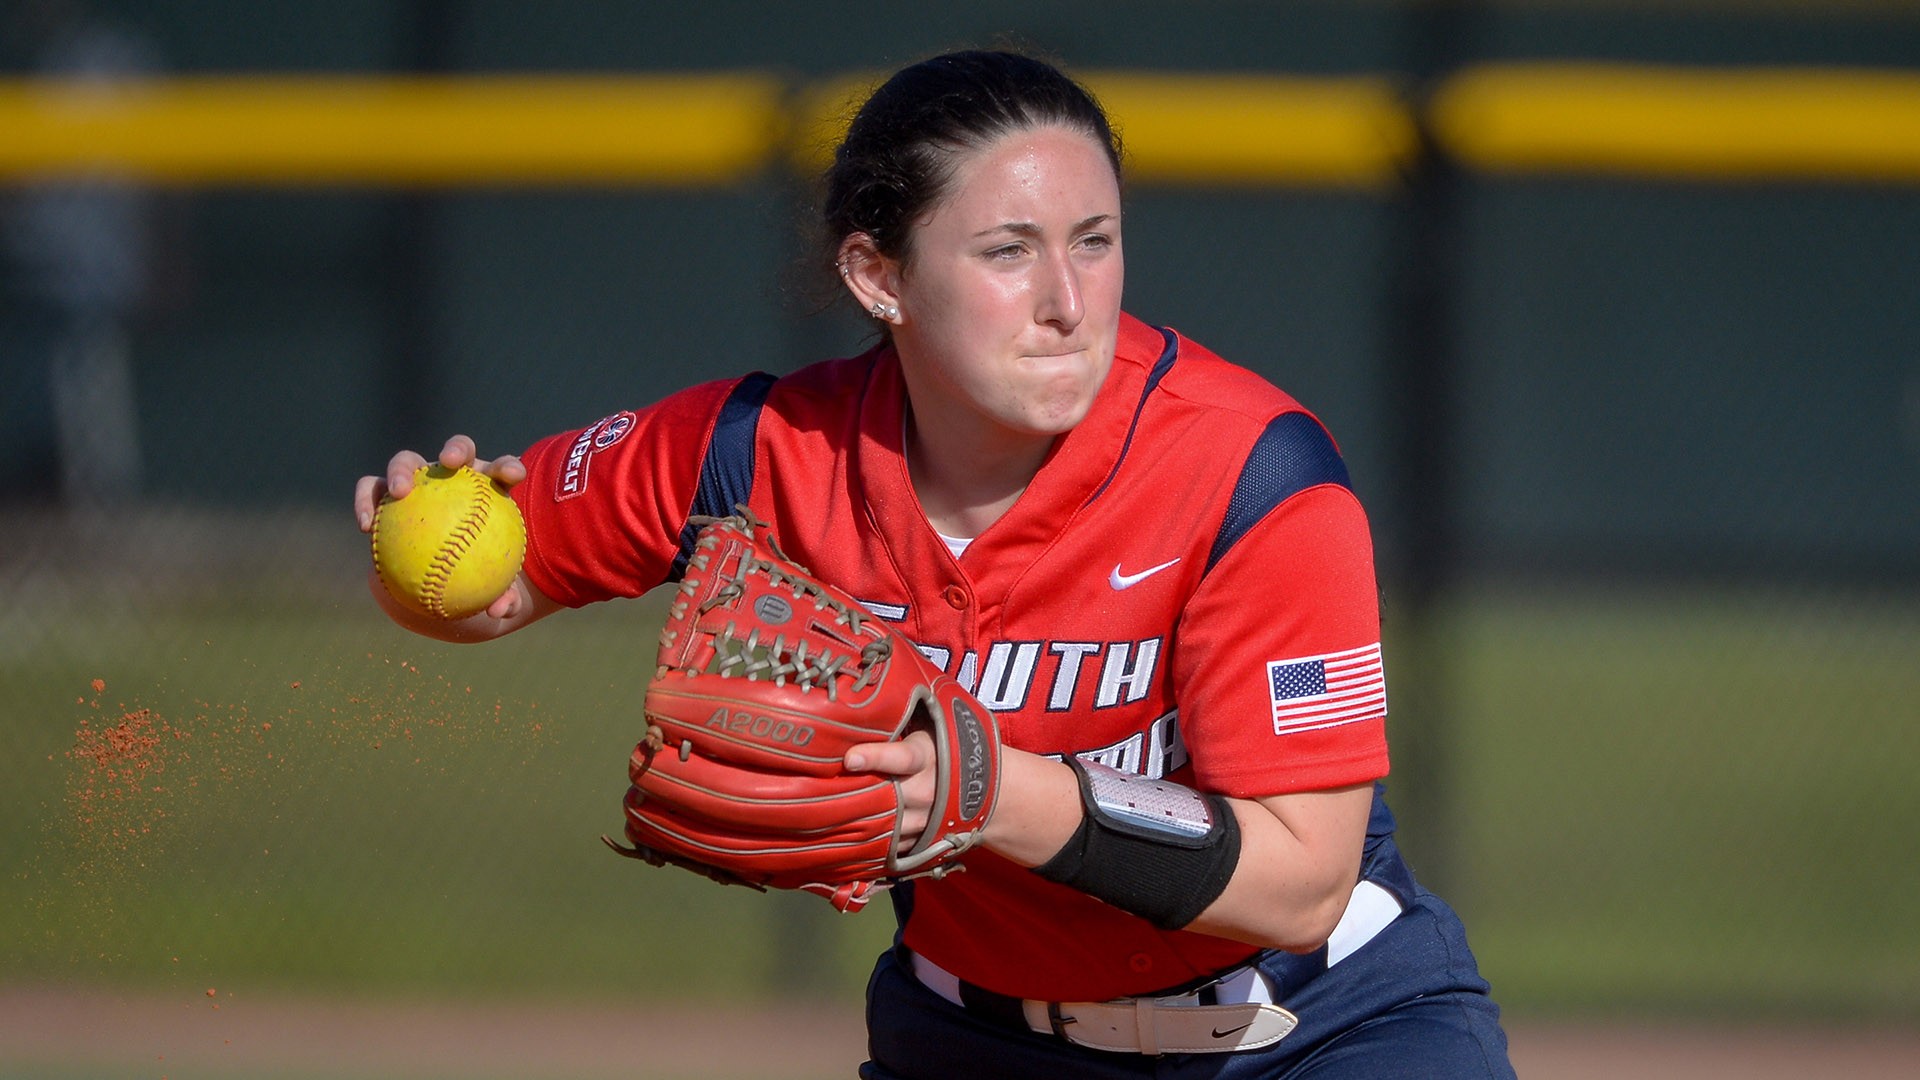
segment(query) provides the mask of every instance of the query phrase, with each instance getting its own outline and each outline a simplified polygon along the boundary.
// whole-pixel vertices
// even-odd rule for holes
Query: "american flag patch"
[[[1269,662],[1266,666],[1276,735],[1311,730],[1384,717],[1386,712],[1386,696],[1380,644],[1376,643],[1364,647],[1311,657]]]

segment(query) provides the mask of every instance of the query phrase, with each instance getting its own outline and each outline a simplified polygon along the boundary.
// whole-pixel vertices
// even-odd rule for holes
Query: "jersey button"
[[[944,591],[944,597],[951,607],[957,610],[964,610],[968,603],[968,596],[966,590],[958,585],[950,585]]]
[[[1155,965],[1154,958],[1148,953],[1135,953],[1129,957],[1128,962],[1130,968],[1134,973],[1145,974],[1151,972]]]

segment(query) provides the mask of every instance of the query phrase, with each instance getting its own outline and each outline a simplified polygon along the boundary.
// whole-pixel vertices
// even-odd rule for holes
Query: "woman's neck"
[[[1053,444],[1054,436],[996,439],[963,424],[923,423],[910,406],[906,424],[904,443],[910,475],[923,510],[938,533],[967,539],[978,536],[1012,507],[1044,462]]]

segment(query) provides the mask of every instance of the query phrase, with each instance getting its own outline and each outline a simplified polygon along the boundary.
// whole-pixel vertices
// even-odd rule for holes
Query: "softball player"
[[[868,1077],[1511,1077],[1500,1021],[1453,911],[1415,881],[1398,853],[1378,782],[1387,773],[1385,686],[1369,528],[1332,438],[1297,401],[1176,332],[1124,315],[1120,146],[1093,98],[1052,66],[1014,54],[971,52],[938,57],[897,72],[859,111],[828,173],[824,216],[835,275],[882,332],[873,350],[777,378],[758,374],[697,387],[478,466],[509,483],[527,518],[530,545],[521,579],[484,613],[459,624],[426,623],[388,607],[409,628],[459,641],[498,636],[560,609],[639,594],[678,577],[690,550],[689,517],[745,506],[772,525],[786,551],[890,621],[997,714],[1005,746],[998,810],[962,873],[900,885],[892,894],[901,931],[870,981]],[[846,767],[897,776],[912,807],[903,831],[923,828],[932,754],[924,736],[851,750]],[[420,455],[405,452],[355,492],[363,529],[384,490],[403,496]],[[439,455],[448,466],[475,461],[473,442],[456,436]]]

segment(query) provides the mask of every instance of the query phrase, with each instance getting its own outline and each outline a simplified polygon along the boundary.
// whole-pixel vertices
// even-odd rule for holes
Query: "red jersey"
[[[770,522],[785,551],[889,620],[996,713],[1006,745],[1045,755],[1073,754],[1230,796],[1253,797],[1365,783],[1387,773],[1377,597],[1368,524],[1335,449],[1319,423],[1288,395],[1177,334],[1123,316],[1114,365],[1087,418],[1059,441],[1019,501],[956,559],[922,513],[902,450],[905,390],[897,356],[886,346],[774,379],[764,375],[707,384],[538,443],[523,455],[530,477],[513,491],[528,520],[527,577],[565,606],[640,594],[679,576],[693,513],[725,514],[739,501]],[[965,857],[966,872],[900,887],[906,945],[962,979],[1014,997],[1098,1001],[1164,988],[1235,965],[1259,950],[1242,942],[1165,930],[980,849]]]

